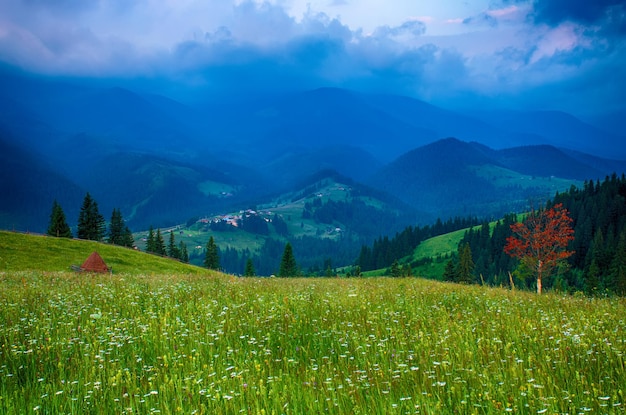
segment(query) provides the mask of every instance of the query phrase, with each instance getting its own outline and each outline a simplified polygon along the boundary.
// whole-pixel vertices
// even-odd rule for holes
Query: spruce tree
[[[298,268],[293,252],[293,249],[290,243],[288,241],[285,246],[283,254],[280,265],[279,273],[278,277],[294,277],[299,275]]]
[[[470,247],[469,243],[465,243],[462,247],[459,248],[459,259],[456,272],[457,274],[457,282],[469,284],[473,282],[474,264]]]
[[[250,258],[248,258],[245,269],[244,276],[249,277],[254,277],[255,275],[255,271],[252,259]]]
[[[174,233],[172,230],[170,233],[167,250],[167,255],[172,258],[177,259],[181,259],[180,256],[180,252],[178,248],[175,243],[175,238]]]
[[[400,266],[398,260],[394,260],[391,266],[390,271],[390,276],[394,278],[397,278],[402,276],[402,271]]]
[[[626,231],[622,231],[620,235],[619,240],[611,266],[610,274],[613,284],[614,289],[617,294],[622,296],[626,295]]]
[[[132,248],[134,245],[134,239],[131,230],[127,227],[129,226],[125,226],[122,238],[122,246]]]
[[[453,282],[457,282],[457,269],[454,259],[450,259],[446,264],[445,269],[444,267],[443,280],[446,281]]]
[[[182,262],[189,263],[189,257],[186,245],[183,241],[180,241],[179,244],[180,259]]]
[[[47,234],[51,236],[58,237],[72,238],[72,234],[69,226],[67,223],[65,215],[59,203],[55,200],[54,200],[51,214],[50,219],[50,223],[47,232]]]
[[[155,253],[156,251],[155,236],[153,226],[152,228],[152,224],[149,229],[146,246],[146,252]]]
[[[121,212],[119,209],[114,208],[112,213],[111,218],[109,225],[109,232],[108,243],[116,245],[124,245],[125,227]]]
[[[206,250],[204,262],[204,266],[209,269],[214,270],[219,270],[220,268],[219,253],[217,245],[216,245],[213,237],[211,236],[206,246]]]
[[[99,241],[103,239],[105,228],[105,221],[103,216],[99,212],[97,202],[93,199],[89,193],[87,193],[84,199],[79,215],[78,222],[77,237],[80,239],[92,240]]]
[[[154,239],[155,241],[155,247],[154,253],[155,253],[162,256],[166,256],[167,254],[164,240],[159,228],[157,231]]]

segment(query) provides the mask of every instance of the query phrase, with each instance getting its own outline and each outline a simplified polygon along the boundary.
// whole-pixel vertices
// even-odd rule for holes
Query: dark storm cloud
[[[605,32],[613,33],[626,34],[626,6],[622,0],[534,0],[534,18],[536,22],[541,22],[555,26],[561,23],[568,21],[579,23],[586,26],[591,26],[600,25]]]
[[[626,48],[619,29],[623,27],[623,7],[619,2],[603,0],[599,3],[566,2],[561,0],[493,0],[488,8],[472,8],[471,15],[453,14],[445,18],[405,14],[401,19],[382,21],[380,26],[365,30],[350,27],[341,20],[309,7],[299,16],[294,15],[283,0],[272,2],[211,0],[166,2],[142,0],[131,1],[117,0],[0,0],[0,60],[37,72],[86,77],[150,78],[184,91],[242,93],[293,91],[324,86],[337,86],[369,91],[401,93],[439,103],[472,106],[472,100],[497,97],[517,102],[548,103],[575,108],[601,107],[619,102],[626,93],[621,76]],[[352,8],[357,6],[351,1],[327,1],[323,4]],[[452,29],[444,36],[433,35],[443,27]]]
[[[606,19],[608,14],[609,15],[619,9],[623,9],[623,1],[619,0],[534,0],[534,7],[536,20],[555,25],[568,20],[578,22],[585,24],[591,24]]]

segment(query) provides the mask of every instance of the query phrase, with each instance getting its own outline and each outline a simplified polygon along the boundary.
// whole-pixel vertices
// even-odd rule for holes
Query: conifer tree
[[[167,254],[164,240],[159,228],[157,231],[154,239],[155,241],[155,249],[154,253],[155,253],[159,255],[166,256]]]
[[[156,251],[156,247],[154,230],[152,224],[149,229],[146,246],[146,252],[155,253]]]
[[[134,239],[131,230],[127,227],[129,226],[125,226],[122,238],[122,246],[128,247],[131,248],[134,246]]]
[[[394,278],[401,277],[402,275],[401,268],[399,264],[398,260],[394,260],[391,266],[390,271],[390,276]]]
[[[252,259],[250,258],[248,258],[246,262],[245,273],[244,271],[244,276],[249,277],[254,277],[255,275],[255,271]]]
[[[112,213],[111,218],[109,225],[109,233],[108,242],[115,245],[124,245],[124,237],[125,227],[121,212],[119,209],[114,208]]]
[[[206,246],[206,250],[204,262],[204,266],[209,269],[214,270],[220,270],[220,264],[218,247],[215,243],[213,236],[211,236]]]
[[[99,241],[103,239],[105,228],[105,221],[103,216],[99,212],[97,202],[93,199],[89,193],[87,193],[84,199],[79,215],[78,222],[77,237],[80,239],[92,240]]]
[[[279,273],[278,277],[294,277],[299,275],[297,263],[293,253],[293,249],[290,243],[287,242],[284,249],[283,254],[280,265]]]
[[[189,263],[189,257],[186,245],[183,241],[180,241],[179,244],[180,259],[182,262]]]
[[[457,282],[469,284],[473,282],[474,276],[474,264],[470,247],[469,243],[465,244],[459,248],[459,258],[456,272]]]
[[[72,234],[69,226],[67,223],[65,215],[59,203],[55,200],[54,200],[51,214],[50,219],[50,223],[47,232],[47,234],[51,236],[58,237],[72,238]]]
[[[454,259],[450,259],[446,264],[445,269],[444,267],[443,279],[444,281],[455,282],[457,281],[456,265]]]
[[[619,295],[626,296],[626,231],[622,231],[620,235],[619,240],[613,260],[611,266],[610,276],[613,283],[615,292]]]
[[[167,255],[172,258],[177,259],[181,259],[180,256],[180,252],[178,248],[175,243],[175,238],[174,233],[172,230],[170,233],[167,250]]]

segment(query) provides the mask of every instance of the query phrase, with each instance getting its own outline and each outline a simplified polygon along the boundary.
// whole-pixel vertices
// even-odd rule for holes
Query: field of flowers
[[[515,292],[471,286],[460,286],[417,279],[240,279],[221,276],[90,276],[68,273],[18,272],[0,274],[0,414],[210,414],[353,413],[484,414],[513,412],[523,414],[610,414],[626,412],[626,301]]]

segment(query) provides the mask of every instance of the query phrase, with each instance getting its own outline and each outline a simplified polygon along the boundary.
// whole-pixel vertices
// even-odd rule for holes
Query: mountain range
[[[256,100],[234,97],[226,103],[206,97],[185,103],[164,95],[107,82],[37,77],[4,68],[0,73],[0,190],[3,196],[0,211],[0,228],[39,231],[46,230],[53,199],[62,204],[71,225],[75,224],[82,198],[87,190],[96,199],[105,218],[114,207],[119,208],[133,230],[185,222],[190,218],[267,203],[282,193],[297,191],[298,184],[322,171],[334,171],[358,183],[401,200],[422,217],[423,223],[455,215],[491,216],[528,207],[529,203],[539,202],[576,183],[626,171],[624,138],[564,113],[549,111],[515,112],[510,111],[459,113],[404,96],[367,94],[336,88],[325,88]]]

